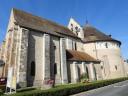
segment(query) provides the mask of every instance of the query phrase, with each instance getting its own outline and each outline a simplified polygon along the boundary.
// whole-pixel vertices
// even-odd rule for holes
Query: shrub
[[[36,90],[36,88],[34,87],[27,87],[25,88],[17,89],[17,92],[23,92],[27,91]]]
[[[4,91],[3,93],[3,90],[0,89],[0,96],[3,95]]]
[[[15,94],[7,95],[10,96],[66,96],[78,93],[83,91],[87,91],[93,89],[101,87],[115,83],[126,80],[128,80],[128,78],[118,78],[120,79],[116,79],[106,80],[98,81],[90,83],[84,83],[70,84],[66,85],[58,86],[57,87],[46,90],[42,90],[36,89],[38,90],[33,90],[29,91],[21,92]]]
[[[87,73],[85,73],[80,76],[80,81],[84,83],[89,82],[88,76]]]
[[[6,87],[6,85],[0,85],[0,89],[4,91],[5,91]]]
[[[5,92],[6,86],[4,85],[0,85],[0,96]]]

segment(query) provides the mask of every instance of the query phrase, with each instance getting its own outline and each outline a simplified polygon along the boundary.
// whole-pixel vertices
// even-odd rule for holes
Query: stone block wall
[[[124,67],[124,63],[123,65],[122,58],[120,48],[118,43],[117,42],[104,42],[106,41],[102,42],[90,43],[84,44],[84,51],[90,55],[91,56],[97,59],[101,60],[102,64],[101,62],[101,66],[103,66],[103,70],[101,71],[103,75],[102,74],[104,80],[105,79],[109,79],[123,77],[125,76]],[[106,48],[105,44],[107,43],[108,45]]]
[[[19,67],[18,65],[19,69],[18,72],[19,74],[17,78],[19,78],[19,83],[18,81],[19,85],[17,86],[22,87],[26,87],[27,85],[27,63],[28,49],[28,42],[29,34],[29,30],[22,28],[21,31],[21,44],[19,44],[19,51],[20,51],[18,55],[19,57],[19,65],[18,63]]]
[[[50,41],[51,39],[50,46],[50,56],[51,70],[50,68],[51,72],[51,79],[54,80],[55,80],[55,84],[61,84],[61,67],[60,62],[61,64],[60,59],[60,38],[59,37],[51,36]]]
[[[60,57],[61,63],[61,76],[62,84],[67,83],[68,83],[68,79],[67,70],[67,66],[66,53],[66,49],[65,38],[60,38],[60,51],[61,57],[60,55],[61,59]]]
[[[103,78],[102,74],[103,76],[102,71],[103,70],[101,64],[99,63],[94,63],[94,65],[96,73],[95,72],[96,76],[96,80],[102,80]]]
[[[29,36],[28,51],[28,60],[27,65],[28,63],[27,68],[28,68],[27,73],[27,78],[28,86],[42,86],[43,76],[43,35],[45,34],[34,31],[30,30]],[[32,69],[33,65],[34,67],[36,68]],[[34,63],[35,65],[32,64]]]

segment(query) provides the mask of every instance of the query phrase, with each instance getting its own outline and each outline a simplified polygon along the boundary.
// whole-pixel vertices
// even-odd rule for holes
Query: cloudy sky
[[[108,35],[111,34],[113,38],[120,40],[122,43],[122,53],[124,57],[124,58],[128,58],[128,0],[2,0],[2,2],[0,4],[0,43],[2,42],[5,37],[7,25],[9,20],[10,12],[13,7],[19,9],[26,11],[39,16],[56,22],[63,25],[67,26],[70,17],[72,17],[82,25],[84,26],[85,25],[86,17],[91,25],[97,28]]]

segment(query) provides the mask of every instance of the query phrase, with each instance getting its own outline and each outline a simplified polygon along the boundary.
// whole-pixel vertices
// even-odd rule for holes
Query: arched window
[[[108,48],[108,43],[105,43],[106,48]]]
[[[87,65],[86,68],[87,77],[89,80],[89,71]]]
[[[73,24],[70,25],[73,27]]]
[[[101,66],[101,69],[103,69],[103,66]]]
[[[75,50],[77,50],[77,45],[75,41]]]
[[[31,63],[31,76],[35,76],[35,62],[33,60]]]
[[[117,70],[117,65],[115,65],[115,69]]]
[[[57,66],[55,62],[54,67],[54,74],[57,74]]]

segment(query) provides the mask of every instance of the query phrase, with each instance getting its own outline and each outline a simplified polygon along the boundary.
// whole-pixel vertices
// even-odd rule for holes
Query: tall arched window
[[[31,63],[31,76],[35,76],[35,62],[33,60]]]
[[[54,67],[54,74],[57,74],[57,64],[55,62]]]
[[[115,65],[115,69],[117,70],[117,65]]]
[[[77,45],[75,41],[75,50],[77,50]]]
[[[87,66],[86,65],[86,71],[87,77],[89,80],[89,71]]]

